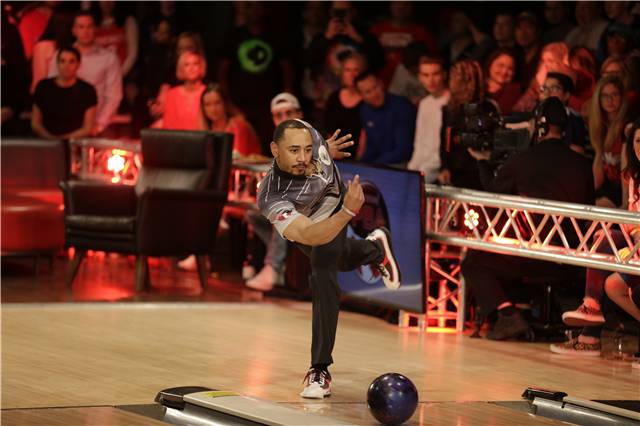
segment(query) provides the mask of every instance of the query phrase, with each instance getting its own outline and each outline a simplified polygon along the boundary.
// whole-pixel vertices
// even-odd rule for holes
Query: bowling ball
[[[367,402],[372,415],[382,424],[390,426],[399,425],[410,419],[417,407],[419,399],[417,389],[410,379],[401,374],[395,373],[387,373],[380,376],[373,381],[369,387],[367,394]]]

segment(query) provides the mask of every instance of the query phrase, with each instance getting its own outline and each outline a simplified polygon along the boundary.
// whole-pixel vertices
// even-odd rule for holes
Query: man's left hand
[[[491,155],[491,151],[478,151],[468,147],[468,151],[471,156],[478,161],[484,160],[487,161],[490,159]]]
[[[348,134],[344,136],[337,138],[341,130],[338,128],[330,138],[326,140],[329,147],[329,152],[333,159],[339,160],[351,156],[351,154],[347,152],[343,152],[343,150],[355,144],[351,139],[352,135]]]

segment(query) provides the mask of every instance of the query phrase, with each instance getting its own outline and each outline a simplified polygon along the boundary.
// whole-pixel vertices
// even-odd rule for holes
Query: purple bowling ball
[[[373,381],[369,387],[367,394],[367,400],[369,408],[373,416],[381,423],[388,426],[399,425],[410,419],[417,407],[419,399],[418,392],[414,384],[404,375],[397,373],[387,373],[380,376]]]

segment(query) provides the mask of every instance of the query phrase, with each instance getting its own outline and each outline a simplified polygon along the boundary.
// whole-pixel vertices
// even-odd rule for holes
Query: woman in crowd
[[[342,61],[341,80],[342,87],[332,93],[329,97],[326,105],[324,125],[326,129],[341,129],[342,134],[351,134],[354,145],[343,151],[352,154],[349,158],[356,159],[360,156],[357,156],[360,138],[364,134],[361,130],[361,123],[359,109],[362,99],[358,91],[355,86],[354,81],[358,74],[366,69],[366,59],[363,55],[356,53],[352,53]]]
[[[205,89],[205,85],[203,81],[206,71],[206,65],[203,57],[195,52],[184,52],[179,56],[176,68],[176,77],[183,83],[168,90],[166,95],[164,111],[161,127],[165,129],[190,130],[195,130],[200,128],[200,100]]]
[[[256,133],[251,125],[231,104],[229,99],[218,84],[209,84],[203,92],[200,101],[200,129],[220,132],[227,132],[234,135],[234,157],[247,156],[254,154],[261,154],[260,144]]]
[[[632,293],[637,292],[640,285],[640,276],[621,273],[611,273],[607,271],[588,268],[587,274],[584,303],[574,311],[565,312],[562,319],[566,324],[574,326],[584,326],[579,336],[564,343],[550,345],[551,352],[589,356],[599,356],[601,350],[600,335],[605,319],[601,309],[604,291],[617,304],[637,320],[640,321],[640,308],[632,299]],[[622,176],[628,188],[628,210],[640,213],[640,120],[636,120],[629,133],[624,152],[624,157],[627,161]],[[625,239],[621,231],[610,229],[611,235],[617,247],[626,246]],[[640,243],[640,227],[629,226],[625,229],[635,244]],[[628,247],[620,250],[619,254],[624,260],[629,254]],[[610,245],[603,241],[601,245],[603,251],[611,253]]]
[[[507,115],[511,113],[513,107],[521,95],[521,87],[519,82],[513,80],[516,72],[516,59],[511,50],[505,48],[501,48],[494,51],[488,59],[485,67],[487,96],[496,102],[502,115]]]
[[[93,86],[77,77],[77,72],[80,65],[81,55],[77,49],[69,46],[59,48],[56,61],[58,69],[58,76],[40,81],[35,90],[31,121],[32,130],[40,137],[46,139],[71,139],[89,136],[94,124],[97,101],[96,91]]]
[[[124,7],[121,2],[109,1],[93,2],[91,9],[95,17],[96,27],[96,43],[105,48],[111,50],[117,55],[120,60],[122,71],[122,75],[126,76],[136,63],[138,52],[138,45],[139,35],[137,22],[133,16],[125,14]]]
[[[624,97],[623,82],[617,76],[605,76],[599,80],[592,99],[589,112],[588,124],[590,140],[595,153],[593,168],[596,193],[596,204],[600,206],[614,207],[622,205],[620,179],[621,153],[623,145],[623,131],[625,123],[627,106]]]
[[[600,68],[600,76],[603,77],[609,75],[616,75],[624,81],[624,75],[623,77],[624,67],[624,62],[621,56],[614,55],[608,57],[602,64]]]

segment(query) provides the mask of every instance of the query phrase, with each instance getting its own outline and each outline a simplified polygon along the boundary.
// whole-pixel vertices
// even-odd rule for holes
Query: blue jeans
[[[267,250],[263,264],[272,266],[277,273],[283,272],[287,254],[287,240],[282,237],[273,227],[271,223],[258,211],[249,210],[247,213],[247,219],[260,239],[265,245]]]

